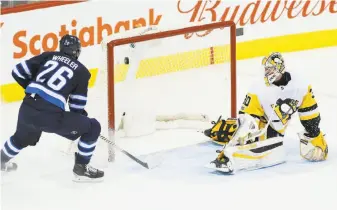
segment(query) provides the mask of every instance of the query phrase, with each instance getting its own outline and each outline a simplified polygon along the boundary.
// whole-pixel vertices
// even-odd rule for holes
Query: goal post
[[[106,43],[106,63],[108,95],[108,125],[109,133],[115,131],[116,127],[115,120],[116,120],[115,105],[115,82],[116,54],[115,56],[116,47],[123,45],[129,45],[131,44],[154,40],[159,40],[165,38],[204,31],[209,31],[217,29],[229,28],[229,34],[227,34],[229,41],[229,51],[230,73],[230,113],[231,117],[236,117],[237,108],[236,103],[237,99],[236,92],[236,48],[236,24],[232,21],[225,21],[223,22],[219,22],[202,25],[194,26],[172,30],[156,32],[147,34],[143,34],[134,36],[126,37],[122,35],[118,38],[113,39],[113,38]],[[210,46],[210,54],[213,54],[216,48]],[[211,65],[213,61],[214,63],[214,59],[211,55]]]

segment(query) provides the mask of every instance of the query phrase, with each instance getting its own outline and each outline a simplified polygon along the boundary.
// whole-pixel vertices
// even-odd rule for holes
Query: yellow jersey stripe
[[[300,116],[300,120],[303,121],[310,120],[318,117],[320,114],[319,112],[315,112],[315,113],[310,115]]]

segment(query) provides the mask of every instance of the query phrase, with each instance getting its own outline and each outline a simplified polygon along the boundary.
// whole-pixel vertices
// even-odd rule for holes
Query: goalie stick
[[[121,148],[113,142],[111,141],[105,137],[101,135],[100,134],[100,138],[105,141],[110,145],[115,147],[118,150],[127,156],[131,159],[133,160],[142,166],[148,169],[150,169],[148,163],[144,162],[137,158],[133,155]]]

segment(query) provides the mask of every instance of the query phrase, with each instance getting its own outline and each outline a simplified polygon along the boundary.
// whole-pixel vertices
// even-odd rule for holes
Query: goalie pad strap
[[[283,145],[283,141],[273,144],[269,145],[254,149],[249,150],[254,153],[261,153],[265,152],[269,150],[271,150],[275,148]]]

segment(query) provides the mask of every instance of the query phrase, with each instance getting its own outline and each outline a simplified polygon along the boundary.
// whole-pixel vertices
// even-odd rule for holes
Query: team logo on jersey
[[[291,117],[297,110],[299,101],[297,100],[287,98],[287,99],[284,100],[280,99],[277,100],[276,105],[271,105],[275,112],[278,117],[282,123],[283,125],[287,124]]]

